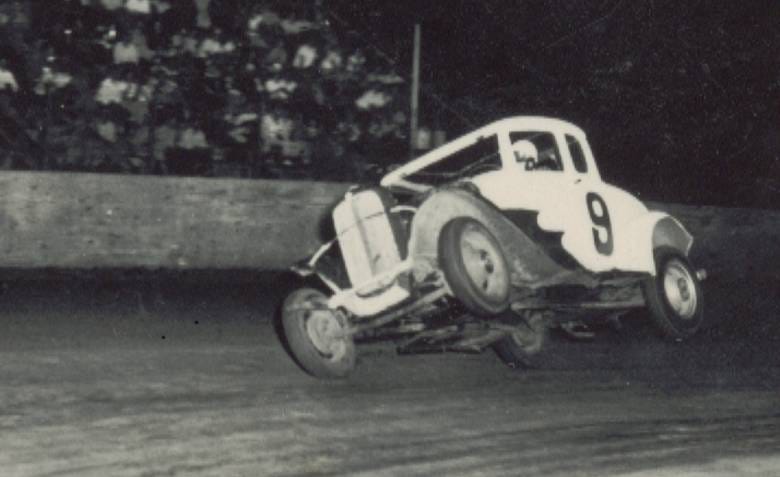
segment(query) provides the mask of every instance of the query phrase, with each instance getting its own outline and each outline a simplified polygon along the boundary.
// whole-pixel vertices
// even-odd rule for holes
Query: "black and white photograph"
[[[780,477],[780,1],[764,0],[0,0],[0,477],[323,476]]]

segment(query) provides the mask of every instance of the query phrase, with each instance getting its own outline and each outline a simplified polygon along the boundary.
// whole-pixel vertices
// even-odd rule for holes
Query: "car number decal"
[[[593,226],[592,230],[593,234],[596,251],[600,254],[608,256],[612,254],[614,246],[610,216],[605,202],[601,196],[593,192],[589,192],[586,196],[586,200],[588,209]]]

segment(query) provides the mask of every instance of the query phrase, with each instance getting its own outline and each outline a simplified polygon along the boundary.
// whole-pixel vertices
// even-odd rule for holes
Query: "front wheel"
[[[688,338],[697,332],[703,321],[703,297],[700,283],[695,272],[686,257],[675,249],[668,247],[662,247],[655,250],[656,276],[647,278],[643,284],[644,294],[651,317],[660,330],[665,336],[679,341]]]
[[[291,293],[284,302],[282,310],[282,323],[286,339],[292,356],[306,372],[318,378],[342,378],[355,368],[356,352],[352,337],[346,334],[347,324],[343,315],[327,306],[327,297],[321,292],[312,288],[301,288]]]

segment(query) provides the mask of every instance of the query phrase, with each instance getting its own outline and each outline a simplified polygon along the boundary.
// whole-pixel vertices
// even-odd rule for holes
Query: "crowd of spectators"
[[[274,178],[358,179],[403,157],[406,143],[405,82],[386,62],[372,54],[356,33],[340,30],[331,24],[321,0],[48,0],[44,2],[17,0],[0,5],[0,132],[2,168],[123,173]]]

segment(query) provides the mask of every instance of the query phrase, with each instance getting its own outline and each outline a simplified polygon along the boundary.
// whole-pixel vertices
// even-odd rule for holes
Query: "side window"
[[[525,169],[530,171],[535,170],[562,171],[562,164],[560,155],[555,137],[552,133],[539,131],[512,131],[509,135],[516,161],[525,163]]]
[[[574,166],[577,172],[586,173],[588,170],[587,162],[581,145],[577,139],[567,134],[565,137]]]

